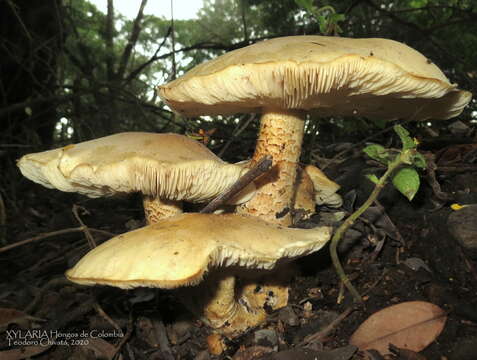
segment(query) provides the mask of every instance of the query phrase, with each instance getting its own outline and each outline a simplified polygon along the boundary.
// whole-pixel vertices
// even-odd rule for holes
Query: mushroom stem
[[[292,219],[290,212],[293,194],[304,131],[304,112],[296,110],[270,110],[265,109],[261,118],[261,125],[255,151],[251,165],[252,166],[263,157],[270,154],[273,158],[273,166],[271,170],[256,180],[257,191],[254,197],[248,202],[240,206],[236,212],[244,213],[259,217],[267,221],[287,226],[291,225]]]
[[[221,327],[228,321],[234,317],[240,310],[240,305],[235,300],[235,285],[236,281],[235,276],[229,275],[222,276],[218,275],[216,281],[216,287],[212,289],[212,293],[204,307],[203,314],[212,327],[217,328]]]
[[[177,215],[182,213],[182,201],[165,200],[150,196],[143,195],[143,204],[145,216],[147,224],[153,224],[158,222],[163,219]]]
[[[236,277],[229,272],[225,271],[213,271],[199,286],[179,289],[181,301],[194,313],[199,315],[206,324],[224,334],[231,337],[257,325],[264,321],[266,317],[266,311],[262,308],[249,307],[245,302],[236,301]]]

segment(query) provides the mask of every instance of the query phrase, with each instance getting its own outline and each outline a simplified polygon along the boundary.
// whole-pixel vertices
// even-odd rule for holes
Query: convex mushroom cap
[[[225,54],[211,61],[199,65],[181,77],[159,88],[159,93],[163,100],[176,111],[186,116],[221,114],[232,114],[240,112],[262,112],[263,108],[314,110],[321,115],[355,115],[383,119],[410,118],[414,120],[447,119],[458,115],[471,99],[471,93],[457,89],[457,84],[452,84],[438,67],[419,52],[402,43],[388,39],[372,38],[359,39],[339,37],[313,36],[291,36],[260,42]]]
[[[246,170],[234,165],[224,162],[202,144],[183,135],[136,132],[126,132],[43,152],[25,155],[17,162],[22,174],[31,180],[49,188],[54,188],[67,192],[75,192],[92,197],[108,196],[122,193],[139,192],[151,198],[174,201],[202,202],[209,201],[233,184]],[[243,190],[233,201],[239,203],[248,200],[253,194],[253,185]]]
[[[341,195],[337,193],[341,186],[330,179],[318,167],[311,165],[306,165],[304,168],[300,166],[298,170],[297,183],[294,197],[293,208],[296,210],[302,209],[304,212],[303,217],[304,219],[308,218],[315,213],[316,205],[325,205],[332,208],[337,208],[341,206],[343,202]]]
[[[159,223],[120,235],[100,245],[88,253],[71,269],[66,272],[67,279],[77,283],[88,285],[98,284],[109,285],[127,289],[141,286],[165,288],[174,288],[196,285],[205,279],[207,288],[185,296],[186,304],[197,302],[191,306],[212,326],[216,328],[228,327],[227,332],[241,331],[264,320],[266,314],[263,308],[248,308],[245,303],[249,305],[254,303],[253,299],[245,299],[238,301],[240,294],[236,294],[234,278],[246,269],[259,269],[272,270],[278,265],[319,250],[331,237],[331,227],[322,227],[311,229],[292,229],[268,223],[258,218],[236,214],[208,214],[188,213],[165,219]],[[250,291],[247,296],[253,296]],[[256,270],[252,273],[260,273]]]
[[[222,268],[236,266],[252,269],[262,269],[271,270],[280,262],[290,261],[298,257],[306,255],[321,249],[330,238],[331,228],[325,227],[310,229],[288,228],[266,222],[258,218],[239,214],[210,214],[188,213],[172,217],[160,222],[118,236],[102,244],[91,251],[66,273],[68,279],[81,284],[89,285],[96,284],[109,285],[127,289],[140,286],[168,288],[173,288],[198,284],[208,270],[217,267]]]
[[[340,207],[343,201],[341,196],[336,192],[340,189],[340,185],[328,178],[320,169],[315,166],[311,165],[307,165],[304,169],[305,174],[309,177],[313,185],[314,191],[314,198],[317,205],[326,205],[330,207]]]

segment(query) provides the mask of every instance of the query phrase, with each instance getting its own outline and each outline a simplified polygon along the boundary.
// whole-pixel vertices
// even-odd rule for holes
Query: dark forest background
[[[199,137],[210,133],[209,147],[227,161],[236,161],[249,157],[253,150],[258,122],[256,116],[239,114],[232,117],[186,119],[171,113],[155,94],[154,87],[173,79],[198,64],[223,53],[265,39],[287,35],[320,34],[354,37],[384,37],[403,42],[417,49],[443,69],[447,76],[461,88],[475,93],[477,89],[477,0],[342,0],[338,1],[286,0],[205,0],[197,19],[184,21],[157,17],[142,13],[147,0],[137,1],[137,18],[129,20],[115,13],[113,0],[108,0],[108,13],[104,14],[86,0],[0,0],[0,163],[1,169],[0,194],[11,216],[15,216],[20,175],[15,164],[16,159],[26,153],[39,151],[124,131],[174,132]],[[303,162],[318,163],[324,146],[337,141],[358,141],[389,125],[360,118],[352,119],[333,118],[307,122]],[[467,130],[466,135],[474,136],[473,129],[477,120],[476,104],[474,100],[459,118],[451,121],[412,125],[412,132],[448,135],[449,125],[457,121]]]

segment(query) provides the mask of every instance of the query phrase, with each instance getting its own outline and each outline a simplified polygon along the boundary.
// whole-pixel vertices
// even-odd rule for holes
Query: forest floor
[[[0,249],[0,359],[20,359],[33,356],[38,359],[224,359],[325,359],[329,360],[366,359],[376,360],[386,358],[375,352],[360,353],[349,343],[351,335],[371,315],[392,305],[412,301],[421,301],[439,306],[447,317],[443,331],[419,354],[396,349],[393,359],[464,360],[477,359],[477,264],[450,234],[448,220],[452,202],[476,203],[477,185],[475,172],[455,170],[462,164],[458,158],[452,165],[454,170],[436,171],[443,193],[436,193],[425,179],[416,198],[411,202],[388,186],[379,200],[379,204],[354,226],[355,234],[360,234],[342,255],[347,274],[366,301],[364,307],[354,307],[348,291],[339,301],[340,285],[325,249],[296,262],[297,275],[291,285],[289,306],[270,314],[268,322],[236,339],[224,339],[222,355],[210,355],[206,342],[211,330],[186,311],[171,291],[143,288],[127,291],[110,287],[82,287],[68,282],[63,275],[89,248],[80,221],[90,228],[92,237],[98,243],[144,224],[140,197],[133,196],[123,199],[91,199],[47,189],[23,179],[15,183],[15,196],[8,198],[7,214],[20,214],[14,217],[9,216],[6,228],[8,244],[37,237],[41,238],[10,250]],[[361,156],[356,156],[331,169],[330,176],[340,182],[348,211],[363,200],[370,188],[363,174],[369,166]],[[396,310],[385,321],[389,323],[404,315]],[[404,338],[418,336],[412,329],[403,333]],[[57,231],[61,233],[45,238],[40,236]],[[319,214],[308,221],[319,221]]]

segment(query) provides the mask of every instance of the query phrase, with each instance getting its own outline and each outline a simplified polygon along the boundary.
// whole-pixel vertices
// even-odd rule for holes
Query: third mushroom
[[[152,225],[120,235],[102,244],[90,252],[65,274],[73,282],[86,285],[103,284],[127,289],[142,286],[168,289],[182,288],[178,295],[187,307],[210,326],[231,337],[239,334],[263,322],[266,318],[266,307],[273,310],[285,306],[288,298],[286,269],[283,264],[321,249],[330,238],[332,228],[323,226],[312,229],[292,229],[269,223],[255,217],[236,214],[203,214],[191,213],[174,216]],[[261,288],[259,279],[268,274],[265,290]],[[235,281],[238,276],[241,280],[239,284]],[[274,280],[270,281],[272,270]]]

